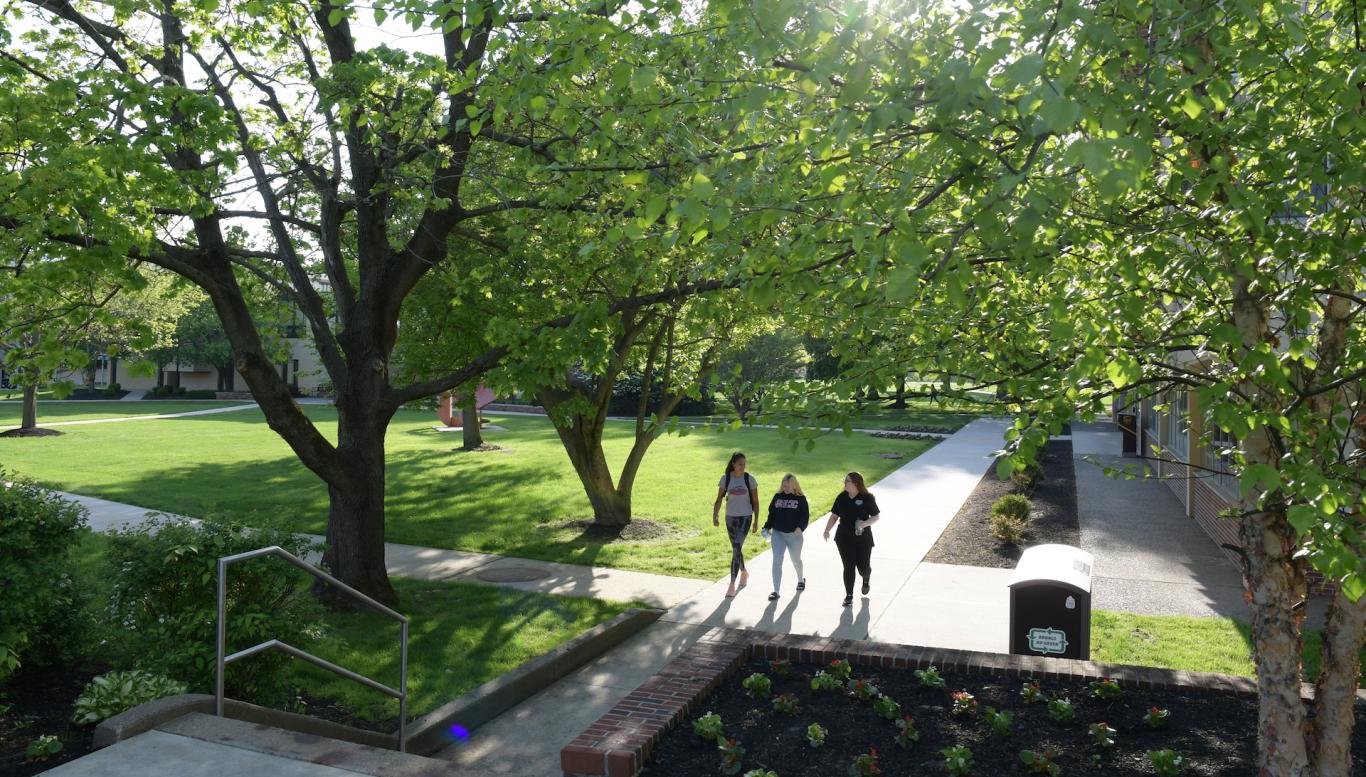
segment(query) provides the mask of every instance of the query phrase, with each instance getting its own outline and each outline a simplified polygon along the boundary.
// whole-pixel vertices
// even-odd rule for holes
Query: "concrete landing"
[[[55,777],[145,777],[152,774],[173,777],[353,777],[358,774],[385,777],[450,777],[453,773],[446,762],[272,728],[227,718],[192,713],[43,773]]]

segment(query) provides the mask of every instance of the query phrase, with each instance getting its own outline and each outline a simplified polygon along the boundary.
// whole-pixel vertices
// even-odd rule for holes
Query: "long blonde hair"
[[[801,496],[805,496],[795,475],[788,473],[783,478],[780,489],[783,493],[789,493]],[[788,489],[790,483],[791,490]]]

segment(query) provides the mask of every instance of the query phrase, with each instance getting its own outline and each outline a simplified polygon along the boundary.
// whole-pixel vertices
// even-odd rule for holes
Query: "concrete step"
[[[349,777],[356,775],[385,777],[474,777],[475,772],[466,772],[451,763],[232,719],[192,712],[45,773],[54,777],[144,777],[148,775],[173,775],[177,777]]]

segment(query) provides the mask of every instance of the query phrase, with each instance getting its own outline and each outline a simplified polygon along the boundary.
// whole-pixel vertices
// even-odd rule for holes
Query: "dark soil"
[[[377,721],[355,715],[351,709],[340,702],[334,700],[316,697],[301,691],[298,695],[299,708],[291,711],[304,715],[337,723],[363,730],[391,734],[398,729],[398,717]]]
[[[552,528],[562,528],[580,532],[580,539],[601,542],[652,540],[675,535],[675,530],[666,525],[643,518],[634,518],[624,527],[619,528],[600,525],[591,520],[574,520],[557,524]]]
[[[452,452],[459,453],[467,453],[490,452],[503,450],[503,447],[487,443],[483,443],[473,448],[457,447],[452,449]]]
[[[80,727],[70,721],[75,700],[97,672],[55,667],[27,667],[14,674],[0,691],[0,709],[7,704],[10,710],[0,717],[0,775],[7,777],[29,777],[91,752],[94,726]],[[31,763],[25,761],[28,745],[41,735],[56,735],[62,744],[62,751],[48,759]]]
[[[1075,473],[1071,441],[1054,441],[1048,443],[1039,460],[1045,476],[1031,491],[1010,480],[1001,481],[996,477],[994,465],[989,468],[925,559],[929,562],[995,568],[1015,568],[1023,548],[1001,543],[990,533],[990,508],[1000,498],[1008,494],[1023,494],[1030,499],[1032,526],[1025,537],[1024,546],[1053,543],[1077,546],[1080,540],[1076,493]]]
[[[899,425],[887,427],[886,431],[892,431],[914,433],[953,434],[956,430],[948,428],[928,425]]]
[[[108,393],[101,389],[92,390],[84,389],[77,389],[65,398],[68,400],[79,400],[98,401],[119,400],[130,392],[123,390],[111,393]]]
[[[1021,750],[1050,750],[1064,777],[1104,774],[1108,777],[1149,777],[1155,773],[1145,754],[1151,750],[1172,748],[1188,758],[1187,777],[1242,777],[1253,773],[1256,742],[1256,701],[1196,691],[1155,691],[1125,689],[1121,698],[1108,702],[1092,698],[1088,684],[1043,681],[1043,692],[1067,697],[1076,705],[1076,721],[1064,726],[1050,721],[1045,704],[1024,705],[1020,697],[1021,680],[945,675],[947,690],[922,689],[910,671],[880,670],[863,675],[902,706],[918,728],[920,740],[908,750],[898,747],[894,722],[878,717],[870,705],[841,692],[812,692],[808,679],[817,667],[795,665],[790,679],[771,674],[773,696],[792,692],[801,703],[795,718],[775,714],[770,701],[750,699],[741,688],[741,679],[768,666],[755,659],[698,706],[692,716],[662,738],[641,775],[652,777],[711,777],[719,773],[720,757],[716,745],[693,734],[691,720],[711,710],[722,717],[726,737],[736,739],[745,750],[742,772],[763,767],[785,777],[839,777],[846,774],[854,757],[875,747],[882,772],[890,777],[946,774],[941,749],[964,746],[972,750],[972,777],[1019,777],[1030,774],[1019,760]],[[965,689],[977,697],[979,712],[963,719],[951,715],[949,692]],[[1087,726],[1104,721],[1118,732],[1113,750],[1102,755],[1092,743]],[[1355,774],[1366,774],[1366,716],[1358,706],[1358,723],[1354,734]],[[988,706],[1014,714],[1011,735],[995,735],[982,714]],[[1144,714],[1154,706],[1171,710],[1168,728],[1153,731],[1143,723]],[[830,731],[824,747],[811,748],[804,733],[810,723],[820,723]]]
[[[58,430],[38,427],[30,429],[12,429],[4,432],[0,432],[0,437],[8,438],[23,437],[44,437],[59,436],[64,433]]]
[[[868,433],[873,437],[893,439],[912,440],[925,440],[939,442],[943,437],[916,432],[885,430]]]

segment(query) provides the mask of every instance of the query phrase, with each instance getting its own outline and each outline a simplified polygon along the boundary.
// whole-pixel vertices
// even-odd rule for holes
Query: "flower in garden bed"
[[[1153,706],[1143,718],[1145,724],[1152,729],[1159,729],[1164,728],[1168,725],[1171,715],[1170,709],[1160,708]]]
[[[1174,777],[1182,772],[1187,764],[1186,759],[1179,752],[1169,749],[1146,752],[1147,757],[1157,774],[1161,777]]]
[[[742,767],[742,761],[746,750],[734,739],[719,741],[718,748],[721,754],[721,761],[720,772],[724,775],[734,775],[739,774]]]
[[[758,699],[765,699],[769,697],[771,693],[771,680],[765,675],[761,673],[754,673],[742,681],[741,685],[751,697]]]
[[[1091,684],[1092,695],[1096,698],[1108,701],[1110,701],[1120,698],[1124,693],[1121,687],[1114,679],[1108,677],[1104,677]]]
[[[968,747],[960,747],[947,748],[940,751],[944,758],[945,769],[951,775],[958,777],[968,774],[973,764],[972,752]]]
[[[901,705],[886,695],[883,695],[874,700],[873,705],[874,712],[881,717],[890,720],[894,720],[901,715]]]
[[[1031,681],[1023,684],[1020,694],[1021,699],[1024,704],[1034,704],[1044,701],[1044,696],[1039,682],[1035,681]]]
[[[812,723],[807,727],[806,734],[806,738],[809,745],[814,748],[824,746],[829,730],[817,723]]]
[[[861,678],[856,680],[850,680],[848,684],[848,688],[851,694],[860,701],[868,701],[879,696],[880,692],[877,687],[867,680]]]
[[[842,682],[848,680],[852,674],[852,665],[846,660],[838,659],[833,661],[829,665],[829,673],[836,677]]]
[[[1043,751],[1023,750],[1020,754],[1021,761],[1029,771],[1038,774],[1043,774],[1055,777],[1061,773],[1061,767],[1053,761],[1053,752],[1048,750]]]
[[[975,697],[964,689],[951,694],[951,710],[953,715],[958,717],[969,716],[975,714],[978,708],[978,703]]]
[[[785,659],[775,659],[770,662],[770,670],[775,674],[781,677],[789,677],[792,672],[792,666],[790,661]]]
[[[810,685],[812,690],[819,691],[832,691],[841,687],[840,680],[835,676],[828,673],[823,670],[818,670],[812,678]]]
[[[773,771],[760,768],[761,769],[755,769],[745,773],[744,777],[780,777],[777,773]]]
[[[988,706],[985,711],[985,716],[988,723],[994,733],[1000,736],[1007,736],[1011,734],[1011,729],[1013,722],[1014,715],[1007,711],[997,711],[994,707]]]
[[[903,715],[901,719],[896,722],[896,726],[898,730],[896,741],[897,744],[904,749],[908,749],[918,742],[919,734],[911,715]]]
[[[1075,706],[1068,698],[1056,696],[1048,701],[1047,705],[1049,718],[1060,725],[1066,725],[1074,721],[1076,717],[1076,711]]]
[[[800,704],[794,694],[789,693],[785,693],[774,699],[773,704],[773,708],[776,713],[785,715],[790,717],[796,715]]]
[[[942,676],[933,665],[924,670],[918,670],[913,672],[922,688],[941,689],[945,688],[946,684]]]
[[[884,773],[878,764],[877,752],[875,748],[871,748],[869,752],[856,756],[848,769],[848,774],[852,777],[873,777]]]
[[[1117,731],[1104,722],[1089,725],[1088,733],[1094,743],[1102,750],[1107,750],[1113,747],[1115,743],[1115,738]]]
[[[720,741],[723,730],[723,724],[720,716],[709,711],[708,713],[693,721],[692,725],[694,733],[706,740],[713,741]]]

